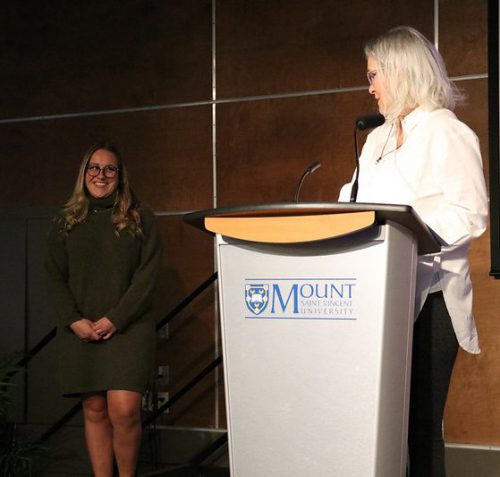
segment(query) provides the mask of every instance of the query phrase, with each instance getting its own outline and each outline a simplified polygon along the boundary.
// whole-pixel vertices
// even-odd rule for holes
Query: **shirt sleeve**
[[[454,127],[432,135],[429,151],[429,158],[431,170],[435,180],[440,185],[441,193],[438,201],[427,200],[427,204],[415,204],[416,209],[425,208],[423,215],[427,224],[438,237],[444,245],[452,246],[464,244],[481,235],[486,230],[488,211],[488,201],[478,140],[475,134],[462,123],[457,122],[459,127]]]
[[[59,326],[67,326],[82,318],[81,314],[69,286],[68,259],[66,245],[66,238],[59,230],[58,224],[54,223],[49,233],[47,244],[47,251],[45,259],[45,267],[47,290],[50,302],[55,310],[58,320]]]
[[[162,246],[160,234],[154,214],[148,210],[143,210],[141,214],[142,218],[143,235],[141,249],[140,262],[133,275],[130,285],[117,304],[104,315],[117,327],[118,331],[122,331],[133,322],[142,316],[150,308],[153,294],[161,261],[162,251]]]

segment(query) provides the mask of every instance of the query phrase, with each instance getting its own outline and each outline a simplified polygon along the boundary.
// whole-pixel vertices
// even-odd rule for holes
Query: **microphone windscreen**
[[[309,166],[308,169],[309,173],[313,173],[314,172],[320,167],[321,167],[321,163],[322,162],[318,161]]]
[[[377,127],[381,125],[385,122],[385,117],[381,114],[376,114],[372,115],[362,116],[356,119],[355,125],[356,129],[361,130],[371,129]]]

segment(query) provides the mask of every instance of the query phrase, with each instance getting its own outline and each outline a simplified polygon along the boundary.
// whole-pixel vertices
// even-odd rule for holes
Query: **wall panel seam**
[[[48,121],[64,119],[70,119],[93,116],[100,116],[118,114],[127,114],[141,112],[157,111],[171,109],[202,106],[214,106],[221,104],[244,102],[260,101],[272,99],[282,99],[313,96],[361,91],[366,91],[366,86],[349,87],[319,90],[311,90],[292,93],[279,93],[263,95],[234,97],[230,98],[167,104],[160,105],[106,110],[100,110],[85,112],[34,116],[15,118],[0,119],[0,124],[8,124],[39,121]],[[467,81],[489,78],[487,73],[478,73],[477,74],[461,75],[449,78],[454,82]]]

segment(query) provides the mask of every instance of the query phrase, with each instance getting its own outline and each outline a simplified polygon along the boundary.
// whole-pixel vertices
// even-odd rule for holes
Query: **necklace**
[[[379,156],[376,160],[375,163],[377,164],[386,156],[398,150],[401,146],[401,144],[396,146],[395,148],[389,151],[384,153],[385,149],[387,145],[392,132],[393,130],[394,124],[393,122],[390,129],[387,137],[384,144],[381,152]]]

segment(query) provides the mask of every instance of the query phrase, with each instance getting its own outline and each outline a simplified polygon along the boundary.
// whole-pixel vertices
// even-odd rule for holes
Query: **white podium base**
[[[281,246],[245,242],[217,237],[223,348],[228,419],[230,469],[232,477],[388,477],[405,475],[407,428],[416,261],[416,244],[407,231],[395,225],[385,225],[346,238],[308,244]]]

